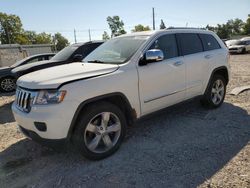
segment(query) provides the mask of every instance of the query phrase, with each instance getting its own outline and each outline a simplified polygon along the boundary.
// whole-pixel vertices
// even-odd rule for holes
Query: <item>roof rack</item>
[[[166,30],[177,29],[193,29],[206,30],[205,28],[201,28],[189,27],[169,27],[167,28],[166,29]]]

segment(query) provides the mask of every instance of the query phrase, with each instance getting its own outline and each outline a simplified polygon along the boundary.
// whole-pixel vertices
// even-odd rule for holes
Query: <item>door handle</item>
[[[183,61],[178,61],[172,64],[175,66],[181,66],[183,63]]]
[[[205,55],[204,58],[209,59],[213,56],[211,55]]]

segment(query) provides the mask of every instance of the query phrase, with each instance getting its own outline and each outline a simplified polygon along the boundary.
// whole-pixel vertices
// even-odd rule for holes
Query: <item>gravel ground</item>
[[[4,188],[15,187],[136,187],[228,187],[250,187],[250,91],[246,91],[237,96],[226,95],[225,103],[217,110],[204,110],[196,100],[190,101],[153,114],[141,120],[128,130],[127,136],[120,150],[109,158],[99,161],[90,161],[83,158],[78,154],[71,152],[59,153],[35,143],[18,132],[10,107],[14,98],[11,94],[7,95],[0,94],[0,186]],[[239,86],[250,85],[250,55],[232,55],[230,61],[232,72],[232,78],[228,87],[228,92]]]

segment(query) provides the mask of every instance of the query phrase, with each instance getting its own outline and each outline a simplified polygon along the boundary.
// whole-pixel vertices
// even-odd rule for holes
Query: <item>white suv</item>
[[[71,143],[86,157],[90,159],[101,159],[110,155],[118,149],[125,135],[127,125],[131,125],[135,120],[150,113],[197,96],[202,96],[202,104],[214,108],[219,107],[223,102],[226,91],[226,86],[229,80],[228,50],[218,36],[212,32],[198,29],[179,29],[175,28],[151,32],[134,33],[113,38],[97,48],[81,62],[54,67],[38,71],[25,75],[18,79],[17,84],[16,99],[12,106],[13,112],[20,129],[25,135],[39,142],[48,144],[61,143]]]

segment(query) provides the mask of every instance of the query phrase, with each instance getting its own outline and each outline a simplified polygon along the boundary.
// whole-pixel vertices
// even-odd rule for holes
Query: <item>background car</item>
[[[229,52],[232,53],[246,53],[250,51],[250,40],[238,40],[231,42],[228,46]]]
[[[89,54],[99,46],[105,42],[103,41],[89,41],[91,42],[73,44],[67,47],[66,47],[59,52],[52,58],[50,60],[44,61],[34,64],[29,64],[17,67],[11,71],[14,76],[16,80],[21,76],[28,73],[47,68],[64,64],[66,64],[74,62],[80,62]]]
[[[226,44],[227,48],[228,47],[232,46],[237,40],[235,39],[231,40],[222,41]]]
[[[43,54],[39,54],[27,57],[23,59],[8,67],[4,67],[0,68],[0,91],[5,92],[10,92],[14,90],[15,88],[15,77],[11,72],[11,70],[20,66],[21,66],[33,63],[39,61],[48,60],[52,58],[55,54],[56,53],[45,53]]]

